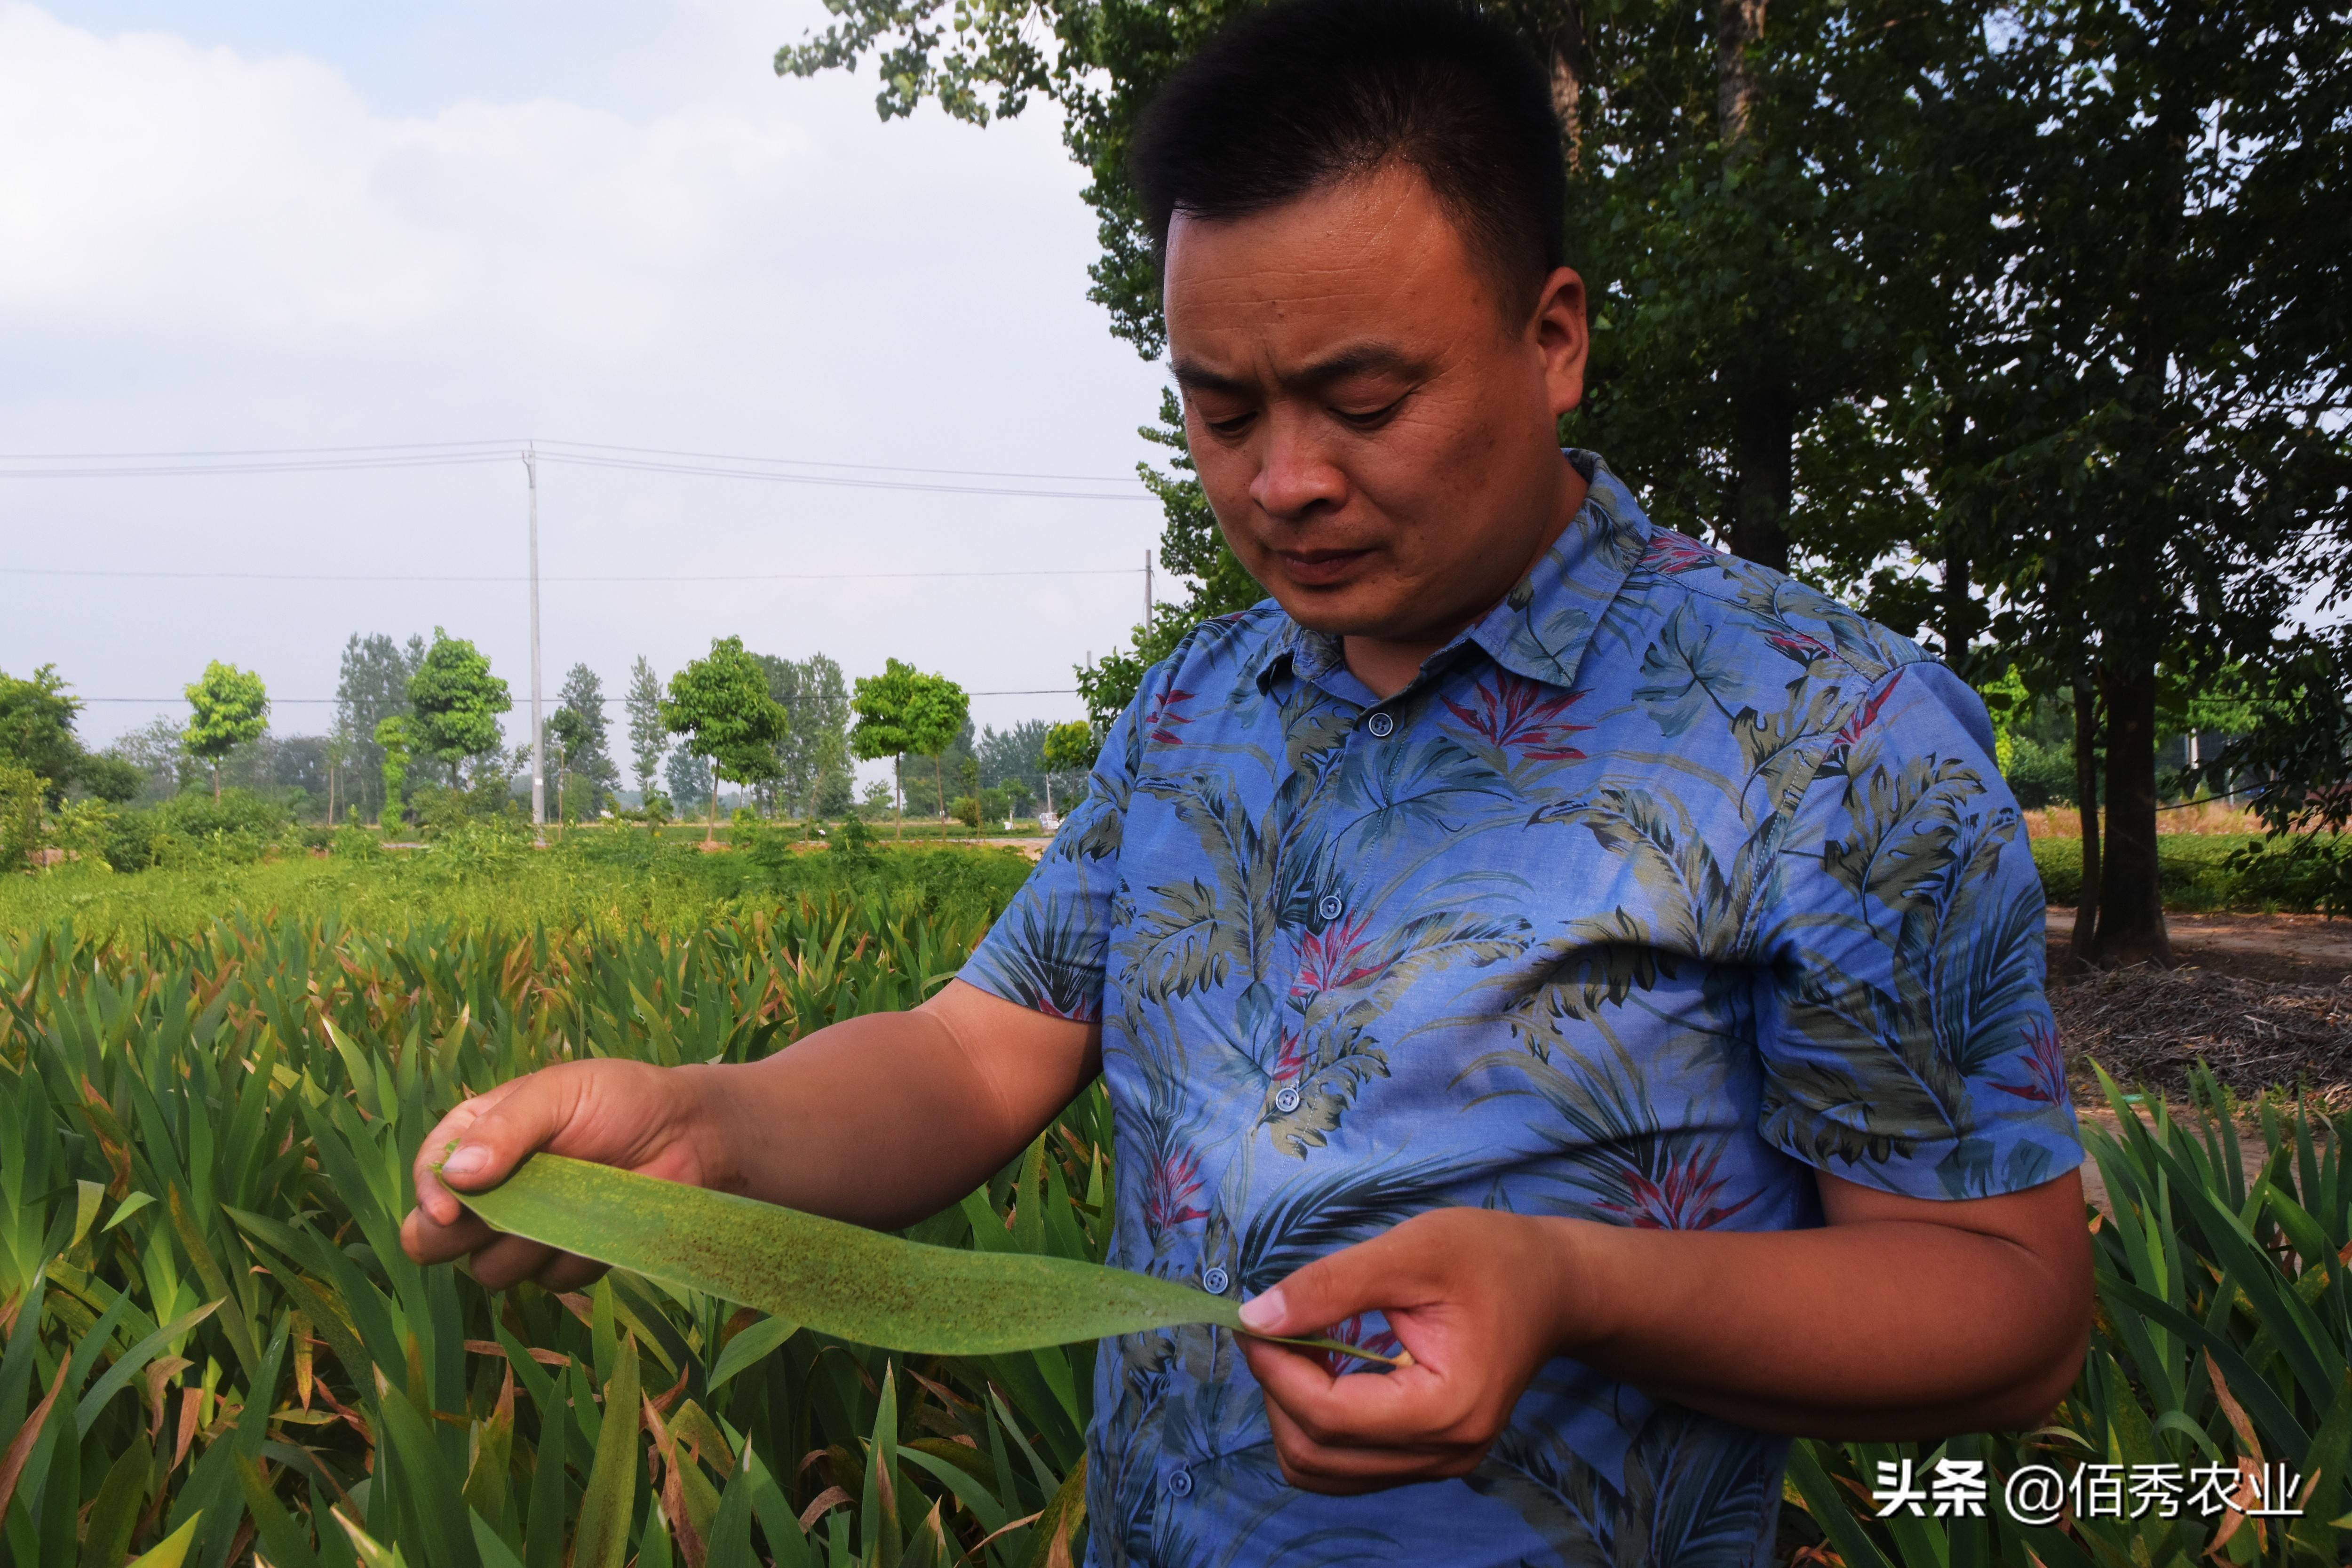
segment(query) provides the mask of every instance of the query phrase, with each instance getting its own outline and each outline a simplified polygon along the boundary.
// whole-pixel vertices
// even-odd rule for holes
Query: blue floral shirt
[[[1107,739],[1088,794],[961,978],[1029,1008],[1099,1022],[1117,1132],[1115,1264],[1247,1298],[1306,1262],[1438,1205],[1479,1205],[1645,1227],[1787,1229],[1822,1223],[1814,1170],[1916,1198],[1984,1197],[2046,1183],[2082,1159],[2043,983],[2042,890],[1975,693],[1913,645],[1811,589],[1653,525],[1597,458],[1570,454],[1593,482],[1573,525],[1507,597],[1383,701],[1349,673],[1336,642],[1294,624],[1272,602],[1201,626],[1147,679]],[[1786,1442],[1666,1403],[1563,1358],[1542,1372],[1474,1475],[1347,1500],[1293,1490],[1281,1479],[1256,1386],[1225,1331],[1195,1326],[1106,1341],[1097,1362],[1088,1501],[1097,1563],[1750,1564],[1770,1551]]]

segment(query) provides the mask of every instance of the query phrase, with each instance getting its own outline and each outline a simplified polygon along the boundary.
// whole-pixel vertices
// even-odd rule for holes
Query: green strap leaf
[[[459,1198],[492,1226],[685,1289],[719,1297],[844,1340],[913,1353],[977,1355],[1026,1351],[1183,1324],[1204,1323],[1243,1331],[1235,1301],[1187,1285],[1075,1259],[1018,1253],[985,1253],[926,1245],[772,1205],[541,1152],[529,1159],[499,1188]],[[1286,1342],[1381,1361],[1379,1355],[1324,1340]]]

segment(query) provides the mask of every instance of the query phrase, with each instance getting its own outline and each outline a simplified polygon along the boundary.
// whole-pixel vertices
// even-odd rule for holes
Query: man
[[[1100,1069],[1118,1123],[1116,1264],[1240,1296],[1254,1328],[1408,1348],[1413,1364],[1386,1372],[1195,1327],[1110,1341],[1098,1359],[1088,1503],[1097,1563],[1749,1563],[1770,1549],[1787,1435],[1915,1437],[2032,1422],[2071,1384],[2086,1340],[2091,1291],[2074,1122],[2042,990],[2041,889],[1977,700],[1908,643],[1788,580],[1653,527],[1598,458],[1555,447],[1557,420],[1580,401],[1587,334],[1581,282],[1561,264],[1561,163],[1543,75],[1503,32],[1444,0],[1295,0],[1244,19],[1173,77],[1137,133],[1134,171],[1163,252],[1165,318],[1193,458],[1228,540],[1271,601],[1200,628],[1143,683],[1047,858],[960,978],[917,1012],[844,1022],[760,1065],[667,1071],[612,1061],[554,1068],[469,1102],[427,1141],[458,1186],[485,1184],[540,1146],[888,1227],[943,1207],[1013,1157]],[[420,1259],[473,1252],[484,1282],[578,1283],[593,1267],[482,1229],[421,1165],[407,1244]]]

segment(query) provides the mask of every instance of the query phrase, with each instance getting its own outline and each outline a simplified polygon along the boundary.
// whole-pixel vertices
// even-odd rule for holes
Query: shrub
[[[24,868],[33,850],[38,846],[45,783],[28,768],[7,759],[0,759],[0,873]]]
[[[2011,737],[2012,755],[2003,775],[2023,809],[2041,809],[2061,803],[2072,803],[2077,792],[2074,752],[2070,743],[2047,744],[2022,733]]]
[[[2241,899],[2256,906],[2338,915],[2352,914],[2352,841],[2339,833],[2276,840],[2254,840],[2232,855],[2227,865],[2237,879]]]

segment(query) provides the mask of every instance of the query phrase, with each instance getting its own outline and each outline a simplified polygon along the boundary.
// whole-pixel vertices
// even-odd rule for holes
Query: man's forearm
[[[2022,1426],[2036,1420],[2061,1398],[2079,1371],[2089,1314],[2088,1258],[2062,1233],[2047,1247],[1948,1225],[1904,1220],[1872,1220],[1784,1233],[1649,1231],[1559,1220],[1563,1270],[1563,1352],[1671,1400],[1761,1429],[1864,1440]],[[2069,1189],[2079,1235],[2080,1192],[2071,1177],[2053,1186]],[[2037,1199],[2049,1208],[2068,1206],[2062,1190]]]
[[[1010,1076],[982,1060],[971,1035],[987,1028],[987,1020],[933,1008],[857,1016],[831,1026],[757,1064],[689,1068],[720,1162],[721,1185],[753,1197],[877,1227],[902,1227],[953,1204],[1014,1157],[1094,1074],[1090,1054],[1047,1051]]]

